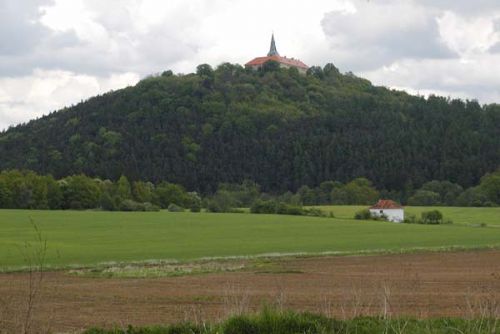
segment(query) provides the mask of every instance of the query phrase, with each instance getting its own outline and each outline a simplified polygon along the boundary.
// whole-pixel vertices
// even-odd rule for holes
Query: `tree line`
[[[264,192],[257,183],[247,180],[239,184],[221,183],[215,192],[203,194],[186,190],[183,186],[163,181],[156,184],[143,181],[130,181],[123,175],[115,182],[87,176],[83,174],[68,176],[57,180],[50,175],[40,175],[33,171],[21,170],[8,170],[0,172],[0,208],[21,209],[71,209],[75,210],[96,209],[111,211],[156,211],[160,209],[168,209],[173,212],[188,209],[197,213],[203,208],[212,212],[231,212],[246,207],[251,207],[254,213],[278,213],[319,215],[314,211],[305,211],[301,206],[326,205],[372,205],[380,198],[389,198],[404,204],[430,206],[436,205],[451,206],[500,206],[500,169],[495,172],[484,175],[478,185],[465,189],[458,185],[447,181],[431,181],[409,194],[377,190],[371,181],[365,178],[358,178],[346,183],[335,181],[324,181],[317,187],[302,186],[296,192],[274,193]],[[402,200],[404,194],[409,200]]]
[[[477,101],[465,101],[435,96],[426,98],[375,86],[351,73],[343,74],[332,64],[310,68],[307,75],[301,75],[294,69],[282,69],[269,63],[260,72],[226,63],[214,69],[207,65],[199,65],[195,74],[175,75],[170,71],[146,78],[135,86],[104,94],[0,133],[0,169],[27,169],[61,178],[82,174],[101,179],[118,180],[123,173],[130,181],[150,180],[156,184],[166,181],[200,193],[215,193],[221,183],[240,184],[245,180],[253,180],[267,193],[295,193],[304,185],[312,189],[329,180],[336,180],[345,184],[362,176],[372,181],[376,188],[407,200],[426,183],[434,180],[450,182],[466,189],[478,184],[485,173],[493,171],[500,165],[500,106],[495,104],[481,106]],[[415,201],[435,194],[420,192]],[[422,190],[437,193],[432,185]],[[469,198],[478,195],[473,191],[469,191]]]

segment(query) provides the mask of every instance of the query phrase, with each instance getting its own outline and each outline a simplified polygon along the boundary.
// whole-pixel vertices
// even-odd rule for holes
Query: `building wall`
[[[389,221],[396,222],[402,222],[404,219],[404,210],[402,209],[370,209],[370,212],[372,216],[381,217],[379,216],[385,215],[388,219]]]
[[[300,73],[305,75],[307,73],[307,69],[302,68],[298,67],[296,67],[297,69],[299,72]],[[295,67],[287,64],[279,63],[281,68],[287,68],[287,69],[291,67]],[[261,65],[251,65],[251,67],[255,70],[257,70],[261,68],[263,66]]]

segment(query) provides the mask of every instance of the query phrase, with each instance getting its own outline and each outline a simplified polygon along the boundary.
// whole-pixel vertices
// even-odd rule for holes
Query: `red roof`
[[[376,204],[369,208],[372,209],[402,209],[403,207],[391,200],[386,200],[380,199]]]
[[[275,56],[258,57],[245,64],[247,66],[260,66],[269,61],[274,61],[291,66],[297,67],[305,69],[308,69],[308,66],[306,65],[301,61],[296,59],[278,56],[279,55],[273,55]]]

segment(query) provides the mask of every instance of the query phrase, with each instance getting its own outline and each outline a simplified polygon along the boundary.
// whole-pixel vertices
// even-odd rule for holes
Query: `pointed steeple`
[[[273,32],[271,42],[270,49],[267,55],[268,56],[279,56],[279,54],[277,50],[274,37],[274,33]]]

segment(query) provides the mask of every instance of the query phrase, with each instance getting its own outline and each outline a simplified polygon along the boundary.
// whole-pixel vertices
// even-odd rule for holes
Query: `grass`
[[[473,207],[409,207],[405,207],[405,215],[412,214],[419,218],[422,211],[437,210],[441,211],[446,219],[452,219],[455,224],[472,225],[472,226],[479,225],[482,223],[492,226],[500,226],[500,207],[475,208]],[[336,217],[350,219],[354,217],[355,212],[365,209],[369,206],[357,206],[341,205],[339,206],[315,206],[326,212],[333,212]]]
[[[439,226],[411,225],[372,221],[357,221],[350,218],[348,211],[357,209],[352,207],[333,207],[336,219],[295,216],[271,215],[155,212],[48,211],[0,210],[0,270],[18,270],[25,264],[20,249],[26,241],[34,241],[34,235],[30,217],[37,223],[48,243],[46,265],[55,268],[66,268],[72,266],[92,266],[105,262],[115,263],[152,260],[157,259],[166,260],[189,261],[202,258],[221,257],[254,256],[264,254],[274,254],[338,252],[345,253],[374,252],[394,252],[434,248],[476,248],[500,245],[500,229],[495,227],[477,228],[459,224]],[[449,216],[457,222],[482,221],[495,226],[495,209],[466,209],[456,208],[457,217]]]
[[[228,334],[288,334],[292,333],[325,334],[370,334],[375,333],[398,334],[449,334],[466,333],[485,334],[496,333],[500,328],[500,324],[497,319],[491,318],[467,319],[429,319],[419,320],[407,318],[363,317],[344,320],[338,320],[319,315],[309,313],[281,312],[269,309],[265,309],[257,314],[234,316],[218,324],[182,324],[144,328],[136,328],[130,327],[126,330],[118,329],[111,330],[97,329],[89,329],[84,334],[178,334],[190,334],[194,333],[205,334],[223,333]]]

